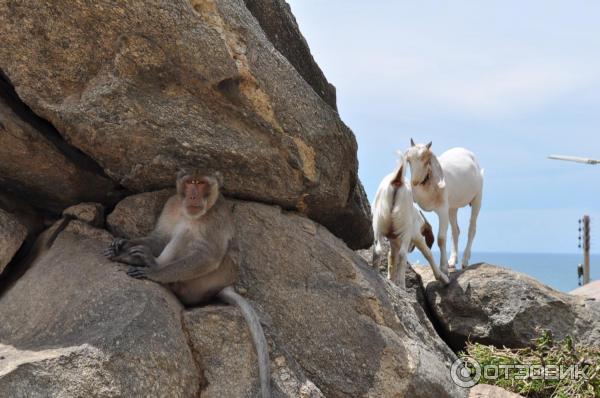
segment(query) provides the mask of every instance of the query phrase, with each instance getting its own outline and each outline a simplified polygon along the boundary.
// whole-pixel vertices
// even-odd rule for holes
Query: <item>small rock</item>
[[[62,212],[63,216],[72,216],[79,220],[87,223],[95,227],[99,227],[103,226],[104,222],[104,208],[103,204],[90,202],[88,203],[82,203],[69,207]]]
[[[510,392],[502,388],[495,386],[483,384],[480,384],[472,388],[471,387],[469,398],[522,398],[522,396],[518,394]]]
[[[463,349],[466,340],[513,348],[530,346],[539,335],[541,329],[550,330],[556,339],[561,340],[570,334],[578,344],[596,344],[600,339],[600,303],[595,301],[557,291],[528,276],[509,269],[486,264],[477,264],[450,275],[451,283],[446,287],[434,280],[431,270],[425,267],[417,267],[426,287],[426,296],[433,316],[442,329],[446,342],[456,350]]]
[[[114,235],[127,238],[134,238],[144,236],[152,231],[165,203],[174,193],[173,189],[162,190],[144,193],[130,196],[120,201],[112,212],[108,216],[106,222],[108,228]]]

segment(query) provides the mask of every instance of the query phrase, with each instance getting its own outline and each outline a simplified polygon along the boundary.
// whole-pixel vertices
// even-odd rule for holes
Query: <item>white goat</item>
[[[447,274],[449,264],[453,269],[457,263],[459,229],[457,221],[458,209],[471,204],[471,213],[467,244],[462,259],[462,268],[467,267],[470,261],[472,244],[476,231],[476,222],[482,204],[483,184],[483,173],[474,154],[466,149],[462,148],[453,148],[443,153],[438,159],[431,150],[431,141],[428,145],[416,144],[411,138],[411,146],[406,153],[406,157],[411,169],[411,182],[415,201],[424,211],[434,211],[439,217],[438,244],[440,251],[440,266],[443,272]],[[446,244],[446,236],[449,222],[451,224],[453,241],[451,256],[447,261]]]
[[[448,277],[439,271],[423,233],[428,232],[431,238],[429,246],[433,243],[433,236],[431,228],[423,216],[413,204],[413,198],[411,190],[404,177],[406,167],[403,154],[399,154],[400,159],[398,168],[392,173],[386,176],[381,182],[376,195],[373,207],[373,226],[376,242],[375,250],[377,254],[381,254],[381,242],[385,236],[389,240],[391,248],[388,254],[388,278],[405,290],[405,275],[407,260],[407,254],[416,246],[423,254],[429,263],[436,278],[445,284],[449,283]]]

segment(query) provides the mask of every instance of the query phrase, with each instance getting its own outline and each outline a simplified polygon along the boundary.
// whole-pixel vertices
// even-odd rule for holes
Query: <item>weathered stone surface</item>
[[[520,398],[523,396],[508,391],[502,388],[496,386],[481,384],[471,388],[469,398]]]
[[[63,211],[63,215],[67,216],[71,216],[79,220],[87,223],[93,226],[98,227],[102,227],[104,223],[104,208],[101,204],[97,203],[80,203],[80,204],[72,206],[68,208]]]
[[[285,0],[245,0],[245,4],[257,20],[270,41],[275,47],[294,67],[322,99],[334,109],[337,109],[335,87],[329,83],[312,56],[308,45],[301,32],[288,4]]]
[[[463,397],[469,393],[452,384],[449,369],[455,356],[438,336],[417,301],[387,281],[323,227],[306,218],[294,213],[283,212],[277,207],[253,203],[234,201],[232,206],[242,253],[240,280],[237,285],[259,310],[273,349],[283,351],[298,364],[304,374],[328,397],[352,397],[365,396],[386,398],[391,396],[430,397]],[[123,219],[128,207],[123,205],[121,209]]]
[[[96,200],[108,202],[116,201],[119,196],[119,188],[105,176],[99,175],[101,169],[75,149],[66,144],[54,128],[31,112],[16,96],[0,73],[0,189],[23,198],[30,204],[57,212],[66,206],[89,200]]]
[[[50,396],[105,397],[143,396],[188,397],[198,396],[199,374],[181,326],[181,306],[174,297],[163,288],[152,282],[135,280],[126,276],[123,269],[103,258],[102,253],[111,238],[109,234],[79,221],[72,221],[64,232],[59,235],[52,248],[37,261],[0,299],[0,351],[7,354],[7,360],[0,360],[0,397],[46,397]]]
[[[9,213],[1,209],[0,210],[0,275],[13,257],[24,241],[27,235],[27,228],[23,225],[13,216]]]
[[[32,206],[22,199],[10,194],[6,192],[0,192],[0,208],[6,211],[16,218],[20,223],[26,227],[28,234],[33,235],[39,234],[45,228],[43,214]]]
[[[240,397],[258,397],[260,387],[259,385],[257,359],[252,339],[245,321],[237,308],[229,306],[210,306],[184,312],[184,326],[190,338],[192,350],[203,370],[204,384],[201,393],[202,398]],[[301,370],[295,362],[271,344],[270,349],[273,397],[306,398],[317,398],[324,397],[318,388],[302,374]]]
[[[593,281],[572,291],[569,293],[578,296],[582,296],[590,298],[600,302],[600,281]]]
[[[369,265],[373,267],[381,273],[382,277],[387,278],[387,271],[388,265],[387,261],[390,248],[389,242],[385,240],[381,242],[382,248],[382,254],[377,256],[374,252],[374,246],[368,249],[358,250],[356,252],[359,256],[365,260]],[[425,311],[427,314],[428,312],[427,305],[422,281],[420,275],[413,269],[412,265],[408,264],[406,270],[406,290],[408,294],[415,298]]]
[[[462,396],[463,392],[451,383],[448,369],[455,356],[439,338],[418,303],[380,276],[326,230],[313,222],[293,214],[280,212],[277,208],[257,204],[234,203],[234,212],[243,257],[241,285],[246,289],[250,298],[259,303],[269,317],[276,332],[275,341],[283,346],[299,363],[308,377],[329,397],[354,397],[366,395],[373,397],[407,396],[416,397],[431,397]]]
[[[343,227],[351,216],[359,224],[369,219],[369,214],[353,205],[357,179],[356,139],[332,108],[325,106],[322,99],[266,37],[260,25],[241,0],[223,0],[98,2],[74,2],[61,0],[41,3],[34,1],[0,3],[0,68],[15,88],[18,95],[35,113],[51,123],[66,142],[94,160],[112,179],[131,191],[146,191],[172,185],[173,176],[179,167],[196,167],[222,171],[225,178],[225,191],[233,196],[298,209],[332,229],[352,247],[368,247],[369,239]],[[65,191],[82,188],[74,182],[64,179],[56,186]],[[86,201],[104,201],[92,195]],[[40,181],[31,188],[39,189]]]
[[[109,215],[106,221],[107,227],[114,235],[128,238],[145,236],[152,231],[164,205],[168,198],[176,192],[172,189],[164,189],[164,190],[145,193],[130,196],[122,200]]]
[[[451,275],[451,283],[446,288],[434,279],[432,273],[428,268],[422,267],[416,269],[420,273],[426,287],[426,295],[433,315],[443,330],[444,339],[452,348],[461,349],[467,340],[512,348],[529,346],[539,334],[538,328],[550,330],[555,338],[560,340],[570,335],[580,344],[597,344],[600,339],[600,302],[559,292],[525,275],[508,269],[486,264],[478,264]]]
[[[362,184],[359,180],[345,208],[338,214],[333,214],[320,220],[322,224],[327,226],[330,231],[335,235],[343,238],[351,249],[364,249],[370,247],[374,240],[374,236],[371,219],[371,208]],[[370,217],[356,217],[357,214],[368,214]]]

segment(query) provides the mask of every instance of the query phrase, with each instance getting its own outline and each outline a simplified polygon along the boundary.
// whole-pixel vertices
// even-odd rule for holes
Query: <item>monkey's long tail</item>
[[[260,323],[258,316],[248,301],[243,297],[236,293],[232,286],[223,289],[217,296],[230,305],[235,305],[239,307],[247,323],[251,333],[257,354],[258,359],[260,383],[261,383],[262,398],[271,398],[270,378],[270,365],[268,347],[264,332]]]

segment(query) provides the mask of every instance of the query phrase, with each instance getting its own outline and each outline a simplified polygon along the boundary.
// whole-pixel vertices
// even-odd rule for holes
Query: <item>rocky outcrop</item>
[[[320,95],[330,100],[325,81],[315,65],[302,59],[310,55],[285,2],[249,2],[256,19],[241,0],[133,1],[107,6],[101,2],[75,3],[63,0],[43,3],[31,1],[0,4],[0,69],[5,75],[3,91],[13,90],[27,107],[25,120],[36,120],[35,129],[15,123],[10,128],[38,146],[0,154],[0,164],[6,168],[0,186],[13,186],[26,195],[33,191],[43,206],[53,204],[56,211],[81,200],[109,204],[122,189],[139,192],[171,186],[176,170],[184,166],[224,172],[225,192],[235,197],[279,205],[287,209],[297,209],[329,228],[353,248],[368,247],[371,242],[368,203],[358,183],[355,137]],[[280,21],[266,23],[269,15],[281,16]],[[288,59],[276,49],[289,48]]]
[[[184,315],[184,326],[190,339],[192,350],[203,370],[204,383],[205,387],[200,394],[203,398],[240,397],[257,397],[259,390],[257,358],[247,325],[238,309],[230,306],[209,306],[188,311]],[[270,350],[273,396],[295,398],[324,398],[323,394],[311,381],[306,378],[298,364],[288,355],[280,350],[271,342]]]
[[[286,212],[276,207],[234,200],[232,207],[242,253],[241,272],[238,287],[253,304],[261,316],[271,345],[273,377],[277,385],[281,367],[289,366],[281,380],[293,379],[290,389],[308,388],[312,382],[326,397],[354,397],[358,396],[387,397],[395,395],[417,397],[463,397],[467,393],[455,386],[450,379],[449,368],[455,356],[439,338],[417,301],[387,281],[323,227],[300,215]],[[118,229],[119,220],[128,220],[128,213],[139,214],[137,203],[154,203],[150,197],[162,192],[142,194],[118,205],[112,218],[113,227]],[[250,383],[252,369],[245,369],[240,376],[241,385],[228,387],[248,391],[254,385]],[[254,356],[249,339],[242,350]],[[205,377],[219,380],[217,368],[213,374],[205,372]],[[195,310],[194,318],[212,310]],[[208,330],[214,326],[206,325],[202,333],[215,333]],[[214,347],[206,355],[215,359]],[[243,358],[244,363],[253,363],[251,359]],[[152,218],[151,211],[143,219]],[[215,391],[206,386],[204,391]],[[239,343],[225,341],[226,345]]]
[[[9,213],[1,209],[0,210],[0,275],[19,249],[27,236],[27,228],[19,222],[16,218]]]
[[[3,75],[0,73],[0,186],[3,191],[22,197],[28,203],[37,207],[57,212],[67,206],[81,201],[95,200],[113,203],[120,195],[120,189],[104,175],[101,168],[77,149],[65,143],[54,127],[44,120],[36,116],[18,97]]]
[[[79,221],[71,221],[66,230],[60,234],[51,249],[38,260],[0,299],[0,355],[5,357],[0,362],[0,397],[84,396],[89,397],[155,396],[184,397],[197,396],[200,387],[199,370],[194,360],[185,334],[182,329],[181,307],[177,300],[157,284],[127,278],[122,267],[109,262],[101,254],[112,238],[106,231],[93,228]]]
[[[508,269],[486,264],[478,264],[451,275],[451,284],[445,288],[434,279],[431,271],[424,267],[417,268],[421,275],[426,286],[426,296],[434,317],[442,329],[445,341],[455,349],[461,349],[467,340],[488,344],[513,348],[529,346],[539,334],[539,329],[550,330],[556,339],[561,340],[568,335],[574,337],[575,341],[582,344],[597,344],[600,339],[600,303],[559,292],[525,275]]]
[[[281,54],[289,61],[305,80],[324,101],[334,109],[337,109],[335,87],[329,83],[318,65],[313,58],[307,43],[302,34],[288,4],[283,0],[245,0],[246,6],[257,20],[270,41]]]

